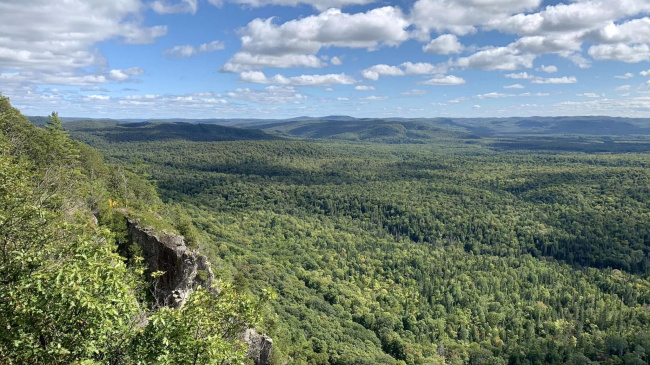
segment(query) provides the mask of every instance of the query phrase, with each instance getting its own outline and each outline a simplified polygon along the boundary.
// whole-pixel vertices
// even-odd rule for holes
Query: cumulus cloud
[[[509,94],[505,94],[496,92],[493,92],[489,93],[476,95],[476,98],[481,99],[493,99],[504,98],[513,96],[515,95]]]
[[[593,98],[599,98],[605,96],[603,95],[590,92],[586,93],[576,94],[580,97]]]
[[[341,8],[346,6],[359,5],[366,5],[374,2],[374,0],[225,0],[233,3],[255,7],[260,7],[272,5],[287,6],[295,6],[303,4],[311,6],[321,11],[331,8]],[[222,0],[209,0],[213,5],[220,6],[222,5]]]
[[[223,42],[216,40],[211,42],[202,44],[197,47],[192,45],[178,45],[164,51],[165,56],[172,58],[185,58],[208,52],[212,52],[225,49],[225,46]]]
[[[616,44],[604,44],[592,46],[589,48],[588,52],[590,56],[597,60],[610,60],[621,61],[627,63],[636,63],[650,60],[650,46],[646,44],[627,45],[622,43]]]
[[[402,92],[401,95],[406,96],[420,96],[425,95],[429,92],[427,90],[419,89],[414,89],[404,92]]]
[[[359,85],[355,87],[355,90],[360,91],[370,91],[375,90],[375,87],[370,85]]]
[[[445,34],[431,41],[422,48],[425,53],[431,53],[448,55],[449,54],[456,54],[462,52],[464,48],[458,39],[456,35],[450,34]]]
[[[629,72],[627,74],[615,76],[615,78],[622,79],[629,79],[634,77],[634,74]]]
[[[538,71],[540,71],[548,73],[554,73],[558,71],[558,68],[555,66],[550,65],[550,66],[543,65],[538,68]]]
[[[279,74],[269,78],[262,72],[258,71],[247,71],[240,74],[240,80],[246,82],[266,84],[275,84],[301,86],[327,86],[336,84],[349,85],[358,82],[353,78],[344,74],[308,75],[303,75],[291,77],[286,77]]]
[[[237,52],[220,70],[223,72],[229,72],[238,73],[250,70],[256,70],[267,67],[282,68],[292,68],[296,67],[317,68],[326,67],[327,64],[314,55],[298,54],[292,54],[276,56],[272,55],[258,55],[242,52]]]
[[[631,85],[622,85],[618,87],[614,90],[623,92],[628,91],[631,89]]]
[[[641,71],[640,74],[642,76],[650,76],[650,70],[645,70],[647,71]]]
[[[418,75],[445,74],[449,65],[443,64],[434,65],[429,63],[418,63],[406,62],[396,66],[392,66],[384,64],[375,65],[363,70],[362,71],[362,76],[367,79],[374,80],[378,80],[380,76],[395,76]]]
[[[547,78],[543,78],[539,77],[532,80],[532,83],[539,84],[572,84],[577,82],[577,78],[572,76],[572,77]]]
[[[573,76],[569,77],[544,78],[539,76],[533,75],[526,72],[522,72],[520,73],[514,73],[506,74],[505,77],[513,79],[529,80],[533,83],[538,84],[571,84],[577,82],[577,78]]]
[[[411,14],[412,21],[416,25],[420,38],[427,38],[432,29],[438,32],[448,31],[460,35],[470,34],[477,31],[476,27],[494,19],[499,19],[514,14],[535,9],[541,4],[543,0],[417,0],[414,5]]]
[[[94,101],[92,100],[101,101],[107,101],[111,99],[110,96],[102,95],[89,95],[84,98],[84,101]]]
[[[555,105],[562,114],[573,115],[619,115],[623,116],[638,115],[646,115],[650,110],[650,97],[630,97],[622,99],[615,99],[605,98],[596,100],[580,101],[567,101],[555,104]]]
[[[539,12],[526,14],[521,13],[505,18],[493,18],[489,24],[489,28],[522,35],[536,35],[557,32],[567,33],[584,31],[609,25],[612,20],[641,13],[650,10],[650,3],[644,0],[622,0],[618,1],[578,1],[567,4],[561,3],[556,5],[548,6]]]
[[[513,79],[532,79],[536,77],[525,72],[520,72],[522,73],[514,73],[506,74],[505,77]]]
[[[426,81],[422,82],[422,84],[429,85],[461,85],[466,83],[466,81],[462,78],[456,76],[450,75],[446,75],[448,76],[439,77],[435,77]]]
[[[330,63],[335,66],[342,65],[343,62],[342,62],[341,58],[335,56],[330,59]]]
[[[238,99],[265,104],[277,104],[298,103],[301,101],[306,99],[307,97],[301,94],[292,86],[269,86],[264,89],[260,90],[245,88],[239,88],[233,91],[226,93],[225,96],[229,98]]]
[[[165,0],[158,0],[151,3],[150,5],[152,9],[155,12],[159,14],[192,13],[190,14],[195,14],[198,8],[198,0],[182,0],[176,3],[171,3]]]
[[[277,63],[290,67],[324,67],[322,61],[315,62],[314,57],[322,47],[338,47],[374,49],[385,46],[396,46],[410,38],[407,29],[409,23],[399,8],[387,6],[370,10],[364,13],[347,14],[338,9],[330,9],[319,14],[291,21],[278,25],[274,23],[274,18],[253,20],[239,32],[242,43],[241,50],[222,68],[225,72],[234,69],[238,70],[268,67],[281,67]],[[286,59],[298,59],[311,61],[289,66]]]
[[[31,71],[5,72],[0,73],[0,81],[6,88],[8,84],[19,85],[26,85],[31,84],[36,85],[40,84],[51,85],[90,86],[106,83],[112,81],[119,82],[134,81],[133,76],[138,76],[144,74],[144,70],[140,68],[130,68],[128,69],[114,69],[104,73],[88,74],[72,71],[50,72],[35,72]]]
[[[470,99],[466,97],[459,97],[454,99],[448,100],[448,103],[455,104],[457,104],[463,101],[467,101]]]
[[[97,43],[114,40],[127,44],[140,44],[151,43],[168,32],[165,26],[143,27],[141,14],[144,7],[139,0],[117,0],[113,1],[85,0],[55,1],[38,0],[27,2],[11,1],[0,2],[0,70],[4,93],[10,89],[9,82],[12,90],[24,90],[29,85],[60,85],[91,86],[112,81],[126,81],[139,74],[140,69],[110,70],[106,60],[96,47]]]
[[[459,67],[487,70],[517,70],[523,68],[532,68],[536,55],[528,53],[522,53],[511,47],[498,47],[477,52],[467,57],[459,58],[456,63]]]
[[[139,15],[142,10],[142,4],[137,0],[94,1],[72,0],[63,2],[55,1],[38,0],[27,2],[12,1],[0,3],[0,69],[9,70],[26,70],[52,73],[76,70],[89,67],[106,65],[104,57],[93,46],[99,42],[115,39],[134,44],[150,43],[167,32],[167,28],[163,26],[145,27],[141,25]]]
[[[503,87],[506,89],[521,89],[526,88],[522,85],[520,84],[512,84],[514,85],[509,85]]]
[[[133,67],[135,68],[121,69],[122,70],[117,69],[111,70],[108,74],[108,78],[115,81],[121,82],[125,81],[130,80],[132,76],[136,76],[143,75],[145,71],[141,68]]]
[[[370,97],[365,97],[359,98],[359,100],[364,101],[380,101],[390,99],[386,96],[368,96]]]
[[[384,64],[378,64],[380,65],[375,65],[362,71],[362,76],[367,79],[374,80],[378,80],[380,76],[402,76],[406,73],[400,68],[396,66],[391,66]]]

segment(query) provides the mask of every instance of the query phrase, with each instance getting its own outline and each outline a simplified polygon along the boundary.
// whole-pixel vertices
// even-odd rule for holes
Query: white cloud
[[[547,66],[543,65],[538,68],[538,71],[540,71],[548,73],[554,73],[558,71],[558,68],[555,66],[551,66],[553,65]]]
[[[505,77],[513,79],[532,79],[536,77],[525,72],[520,72],[522,73],[516,73],[506,74]]]
[[[117,69],[109,71],[108,77],[109,79],[120,82],[130,80],[132,76],[138,76],[144,74],[144,70],[140,68],[135,67],[133,68],[119,70]]]
[[[399,8],[389,6],[370,10],[364,13],[348,14],[336,9],[330,9],[322,13],[276,25],[273,18],[253,20],[244,28],[239,31],[242,43],[241,50],[234,55],[223,70],[242,70],[266,67],[323,67],[322,61],[314,61],[319,50],[324,47],[341,47],[374,49],[384,46],[397,46],[408,39],[409,35],[406,29],[409,24]],[[297,59],[305,61],[309,58],[310,62],[286,62],[285,59]],[[284,66],[275,66],[280,63]]]
[[[634,77],[634,74],[629,72],[627,74],[615,76],[615,78],[622,79],[629,79]]]
[[[18,84],[25,85],[32,84],[82,86],[92,86],[105,83],[112,81],[119,82],[133,81],[132,77],[144,74],[144,70],[140,68],[135,67],[127,69],[115,69],[104,73],[90,74],[84,74],[80,72],[71,71],[53,72],[48,73],[42,72],[25,71],[0,73],[0,82],[5,86],[9,84],[18,85]]]
[[[523,85],[519,84],[512,84],[514,85],[509,85],[503,87],[506,89],[524,89],[525,87]]]
[[[539,84],[572,84],[577,82],[577,78],[572,76],[568,77],[564,76],[566,77],[552,78],[536,78],[532,80],[532,83]]]
[[[629,97],[622,99],[611,99],[607,98],[595,100],[582,101],[578,102],[572,101],[567,101],[559,103],[555,105],[562,114],[573,115],[618,115],[622,116],[639,115],[646,115],[650,110],[650,97]]]
[[[479,105],[474,105],[473,108],[475,109],[479,109],[482,107]]]
[[[362,76],[367,79],[374,80],[378,80],[380,76],[401,76],[405,75],[403,70],[396,66],[391,66],[383,64],[378,64],[380,65],[375,65],[362,71]]]
[[[535,94],[528,92],[524,93],[518,94],[518,96],[523,97],[528,97],[532,96],[541,97],[548,96],[551,94],[547,93],[535,93]]]
[[[12,82],[26,84],[42,84],[90,86],[111,81],[125,81],[129,75],[108,70],[108,63],[96,45],[101,42],[113,40],[127,44],[137,44],[150,43],[167,32],[167,28],[163,26],[146,27],[142,25],[142,14],[143,6],[139,0],[118,0],[112,1],[82,0],[56,1],[37,0],[28,2],[14,1],[0,2],[0,71],[13,71]],[[1,81],[6,82],[8,77],[5,73]],[[3,91],[9,90],[4,84]],[[21,89],[16,84],[12,88]]]
[[[110,96],[102,95],[89,95],[84,98],[85,101],[90,101],[94,100],[101,101],[106,101],[110,100]]]
[[[313,68],[319,68],[327,66],[327,64],[314,55],[296,54],[291,54],[278,56],[264,55],[255,55],[243,52],[237,52],[221,69],[222,72],[229,72],[238,73],[250,70],[257,70],[265,67],[286,68],[300,67]]]
[[[577,96],[589,98],[597,98],[604,97],[604,95],[589,92],[587,93],[577,94]]]
[[[644,77],[650,76],[650,70],[645,70],[647,71],[641,71],[640,74],[642,76],[646,76]]]
[[[514,96],[514,95],[509,94],[505,94],[496,92],[493,92],[489,93],[476,95],[476,98],[481,99],[493,99],[504,98]]]
[[[406,96],[420,96],[425,95],[429,92],[427,90],[417,89],[413,89],[405,92],[402,92],[401,95]]]
[[[375,88],[374,86],[366,85],[359,85],[355,87],[355,90],[360,91],[370,91],[375,90]]]
[[[349,101],[350,99],[346,97],[338,97],[337,100],[340,101]]]
[[[561,32],[567,34],[573,32],[579,32],[605,26],[613,20],[640,13],[650,11],[650,3],[644,0],[594,1],[583,0],[567,4],[562,3],[544,8],[541,12],[526,14],[520,13],[507,18],[494,19],[489,23],[489,28],[522,35],[535,35]]]
[[[618,87],[614,90],[619,91],[629,91],[631,89],[631,85],[622,85]]]
[[[158,0],[151,3],[150,5],[152,9],[155,12],[159,14],[192,13],[190,14],[195,14],[198,8],[198,0],[182,0],[179,2],[172,4],[165,0]]]
[[[64,1],[54,1],[38,0],[28,2],[12,1],[0,3],[0,69],[11,70],[39,71],[46,73],[68,72],[94,66],[106,66],[106,61],[93,45],[113,38],[131,44],[150,43],[167,32],[166,26],[149,27],[141,27],[140,14],[142,6],[139,0],[92,1],[76,0]]]
[[[309,5],[321,11],[331,8],[341,8],[346,6],[359,5],[366,5],[375,2],[375,0],[225,0],[234,3],[255,7],[260,7],[272,5],[289,6],[296,6],[302,4]],[[222,2],[221,0],[207,0],[214,5],[220,6]]]
[[[462,52],[464,48],[462,44],[459,41],[456,35],[450,34],[444,34],[433,40],[424,46],[422,48],[425,53],[431,53],[448,55],[449,54],[456,54]]]
[[[447,70],[448,66],[445,64],[434,65],[429,63],[419,63],[405,62],[398,66],[393,66],[382,64],[372,66],[362,71],[362,76],[367,79],[376,80],[381,76],[394,76],[417,75],[444,74]]]
[[[330,61],[331,64],[336,66],[341,65],[342,65],[343,62],[342,62],[341,58],[334,56],[336,57],[332,57]]]
[[[457,104],[463,101],[467,101],[470,99],[466,97],[459,97],[454,99],[448,100],[448,103],[455,104]]]
[[[246,82],[266,84],[275,84],[301,86],[327,86],[337,84],[349,85],[358,82],[353,78],[344,74],[309,75],[305,75],[290,77],[285,77],[279,74],[269,78],[263,73],[259,71],[247,71],[240,74],[240,80]]]
[[[487,70],[516,70],[522,68],[532,68],[536,55],[527,53],[522,53],[510,47],[498,47],[477,52],[471,56],[459,58],[456,63],[459,67]]]
[[[584,37],[592,42],[603,43],[646,43],[650,37],[650,18],[645,17],[643,18],[630,20],[621,24],[617,25],[612,21],[608,22],[609,23],[602,28],[592,31]]]
[[[597,60],[612,60],[621,61],[627,63],[636,63],[650,60],[650,47],[646,44],[641,44],[629,45],[620,43],[618,44],[604,44],[592,46],[589,48],[588,52],[590,56]]]
[[[390,99],[386,96],[368,96],[370,97],[365,97],[359,98],[359,100],[364,101],[380,101]]]
[[[298,103],[301,101],[306,99],[307,97],[301,94],[292,86],[269,86],[262,90],[257,90],[246,88],[239,88],[231,92],[226,93],[225,96],[229,98],[238,99],[265,104],[277,104]]]
[[[461,85],[466,83],[466,81],[462,78],[456,76],[450,75],[446,75],[448,76],[436,77],[423,82],[420,84],[431,85]]]
[[[573,76],[569,77],[545,78],[529,74],[526,72],[519,73],[514,73],[506,74],[505,77],[515,79],[529,80],[533,83],[538,84],[571,84],[577,82],[577,78]]]
[[[506,16],[524,11],[533,10],[541,4],[542,0],[417,0],[414,5],[411,13],[412,21],[416,25],[420,38],[427,38],[431,30],[439,32],[449,31],[456,34],[463,35],[476,32],[476,26],[486,23],[495,18],[500,19]]]
[[[202,53],[209,52],[213,52],[218,50],[222,50],[226,47],[223,42],[215,40],[211,42],[202,44],[197,47],[190,45],[178,45],[164,51],[164,53],[167,57],[174,58],[184,58],[193,56]]]

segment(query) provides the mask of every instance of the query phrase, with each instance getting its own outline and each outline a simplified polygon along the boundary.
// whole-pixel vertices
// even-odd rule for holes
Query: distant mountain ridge
[[[650,136],[650,118],[631,118],[600,116],[556,117],[467,118],[358,118],[340,115],[322,117],[311,117],[305,116],[287,119],[186,119],[180,118],[143,120],[139,119],[117,120],[111,119],[61,118],[68,123],[81,123],[92,124],[94,128],[101,128],[102,125],[115,127],[132,123],[138,124],[143,128],[154,128],[147,131],[151,134],[156,129],[167,129],[176,134],[207,133],[212,136],[225,133],[231,136],[246,134],[243,130],[259,130],[264,132],[301,138],[334,139],[396,143],[418,143],[440,138],[451,137],[471,138],[516,135],[545,136],[562,135],[609,136]],[[237,131],[221,129],[217,130],[209,130],[204,127],[181,127],[187,123],[194,125],[232,127],[237,127]],[[33,124],[44,125],[48,117],[29,117]],[[161,127],[168,124],[176,127]]]

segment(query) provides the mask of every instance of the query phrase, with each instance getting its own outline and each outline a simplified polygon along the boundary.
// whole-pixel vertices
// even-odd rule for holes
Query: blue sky
[[[56,110],[63,116],[103,118],[282,118],[299,116],[350,115],[360,117],[481,117],[549,115],[605,115],[650,118],[650,0],[577,0],[555,1],[529,0],[313,0],[65,0],[4,0],[0,2],[0,91],[27,115],[44,115]]]

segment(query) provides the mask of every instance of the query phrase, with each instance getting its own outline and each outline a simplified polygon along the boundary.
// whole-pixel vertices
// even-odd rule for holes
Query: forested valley
[[[242,295],[263,296],[268,288],[278,296],[264,308],[262,328],[274,338],[273,363],[281,364],[650,364],[650,163],[645,136],[601,138],[579,136],[531,136],[485,137],[418,126],[416,141],[404,125],[347,132],[342,139],[274,133],[201,124],[78,121],[64,124],[71,137],[97,148],[107,160],[155,183],[164,203],[185,208],[218,277]]]

